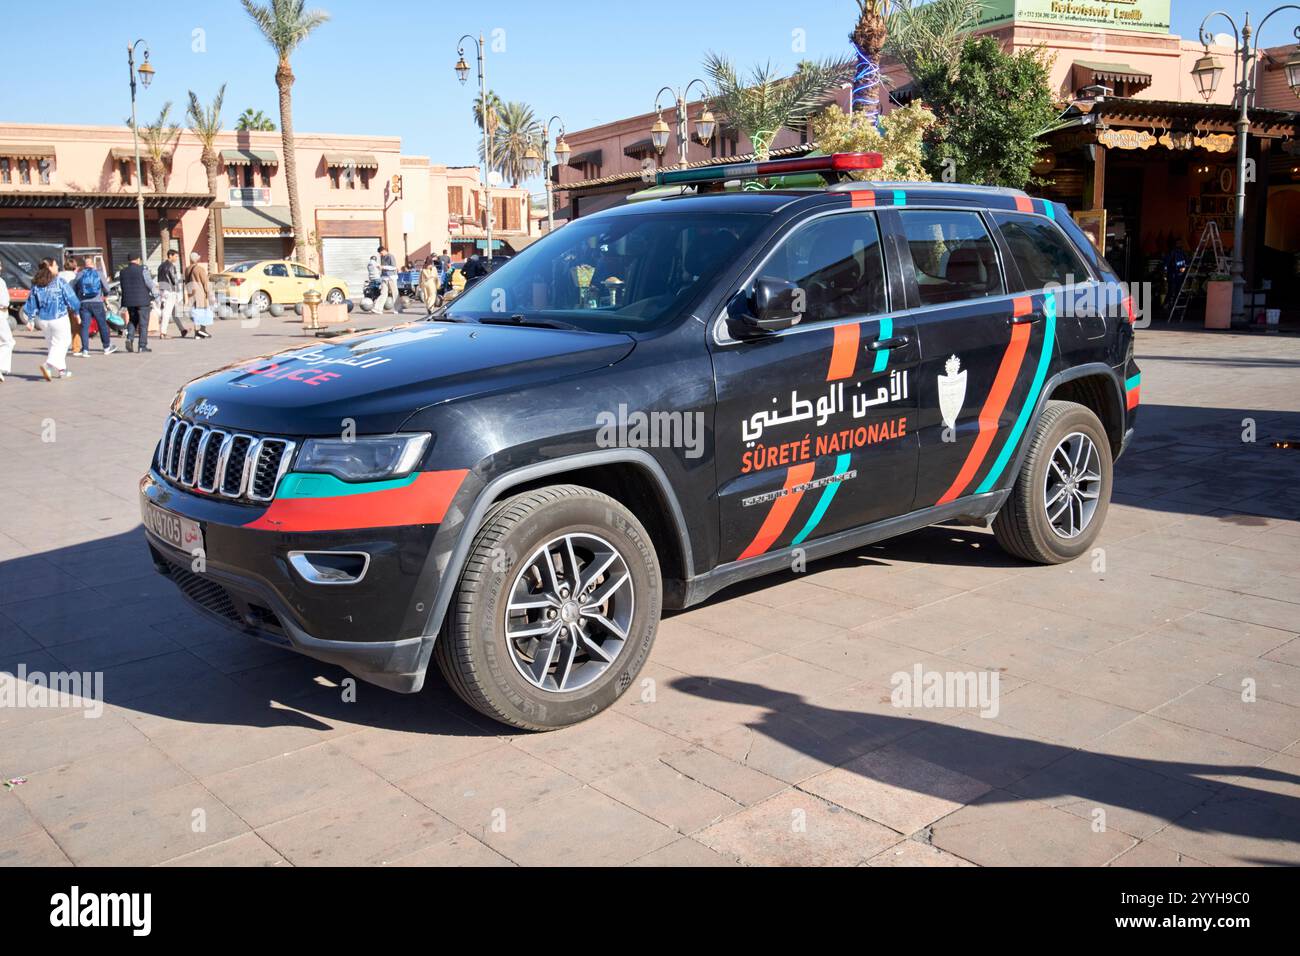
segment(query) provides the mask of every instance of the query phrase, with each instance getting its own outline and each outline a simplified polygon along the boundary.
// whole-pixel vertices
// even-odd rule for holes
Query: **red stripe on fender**
[[[1127,408],[1131,410],[1138,407],[1140,403],[1140,385],[1131,389],[1127,393]]]
[[[1030,213],[1034,212],[1033,201],[1029,197],[1023,196],[1017,196],[1015,199],[1016,208],[1018,212]]]
[[[855,372],[860,335],[860,326],[854,322],[853,324],[834,326],[834,344],[826,381],[833,381],[850,377]]]
[[[849,193],[851,200],[851,206],[855,208],[868,207],[872,207],[876,206],[876,199],[874,191],[866,190],[856,190]]]
[[[291,498],[274,500],[260,518],[243,526],[252,529],[291,532],[331,531],[441,523],[452,500],[467,474],[467,470],[420,472],[415,481],[404,487],[353,495],[319,498]]]
[[[944,504],[955,499],[962,494],[973,479],[988,452],[996,435],[999,420],[1012,391],[1025,355],[1030,336],[1031,324],[1025,323],[1012,326],[1011,339],[1003,356],[993,384],[978,418],[979,431],[974,443],[953,483],[935,504]],[[1027,314],[1032,305],[1030,298],[1015,299],[1013,310],[1016,316]]]
[[[776,499],[753,541],[739,556],[738,561],[765,553],[782,533],[789,522],[802,497],[803,491],[791,491],[793,487],[810,482],[814,472],[815,463],[809,462],[788,468],[784,488],[786,495]]]

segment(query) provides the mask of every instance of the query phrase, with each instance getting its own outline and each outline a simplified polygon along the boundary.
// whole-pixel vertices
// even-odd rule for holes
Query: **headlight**
[[[350,440],[338,439],[311,439],[304,442],[292,470],[300,472],[327,473],[346,481],[364,481],[402,477],[412,471],[420,461],[431,439],[429,433],[358,437]]]

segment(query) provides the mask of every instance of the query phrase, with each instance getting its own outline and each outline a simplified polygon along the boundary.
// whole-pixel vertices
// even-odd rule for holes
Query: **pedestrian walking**
[[[128,352],[135,351],[135,340],[138,335],[139,352],[152,352],[147,343],[151,306],[157,294],[157,287],[153,278],[141,263],[140,253],[132,253],[129,258],[128,265],[121,270],[118,277],[121,293],[121,304],[128,311],[129,321],[127,332],[126,347]]]
[[[386,246],[381,245],[378,250],[380,275],[380,291],[375,310],[377,312],[381,311],[381,307],[387,299],[392,305],[388,310],[395,313],[400,311],[400,303],[398,287],[398,268],[395,256],[390,253]]]
[[[208,327],[212,325],[213,317],[211,305],[212,290],[207,266],[202,260],[199,253],[195,251],[190,254],[190,263],[185,276],[185,289],[191,309],[191,314],[196,338],[207,339],[211,337]]]
[[[0,383],[4,382],[6,375],[10,373],[14,343],[8,312],[11,301],[7,285],[0,276]]]
[[[438,267],[438,260],[431,256],[426,259],[420,272],[419,285],[427,311],[431,311],[437,306],[438,290],[441,285],[441,278]]]
[[[440,274],[445,278],[450,268],[452,260],[448,249],[444,249],[438,258]]]
[[[111,342],[105,299],[105,287],[104,278],[90,257],[85,257],[72,285],[80,303],[79,313],[81,320],[79,350],[73,353],[77,357],[89,356],[89,342],[92,322],[97,325],[104,355],[115,353],[116,348]]]
[[[69,314],[80,311],[80,303],[69,283],[58,276],[58,264],[52,259],[41,260],[23,311],[29,328],[40,327],[47,344],[47,357],[40,367],[41,374],[49,381],[56,377],[63,378],[72,377],[66,366],[66,356],[72,340]]]
[[[188,333],[182,313],[185,305],[184,292],[184,284],[179,263],[179,250],[172,249],[168,251],[166,259],[160,266],[157,282],[161,296],[159,338],[167,338],[169,324],[174,317],[182,338],[187,337]]]

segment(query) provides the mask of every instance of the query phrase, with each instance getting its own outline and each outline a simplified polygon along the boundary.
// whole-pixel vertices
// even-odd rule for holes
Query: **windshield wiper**
[[[510,316],[498,315],[481,316],[477,320],[481,324],[512,325],[573,331],[585,331],[579,326],[559,320],[537,317],[532,317],[521,314],[515,314]]]

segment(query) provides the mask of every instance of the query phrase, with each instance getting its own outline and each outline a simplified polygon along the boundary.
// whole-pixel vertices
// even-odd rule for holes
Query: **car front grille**
[[[155,463],[160,473],[174,486],[222,497],[264,503],[273,499],[280,480],[288,470],[296,444],[287,439],[254,435],[226,430],[171,416],[167,420]]]

